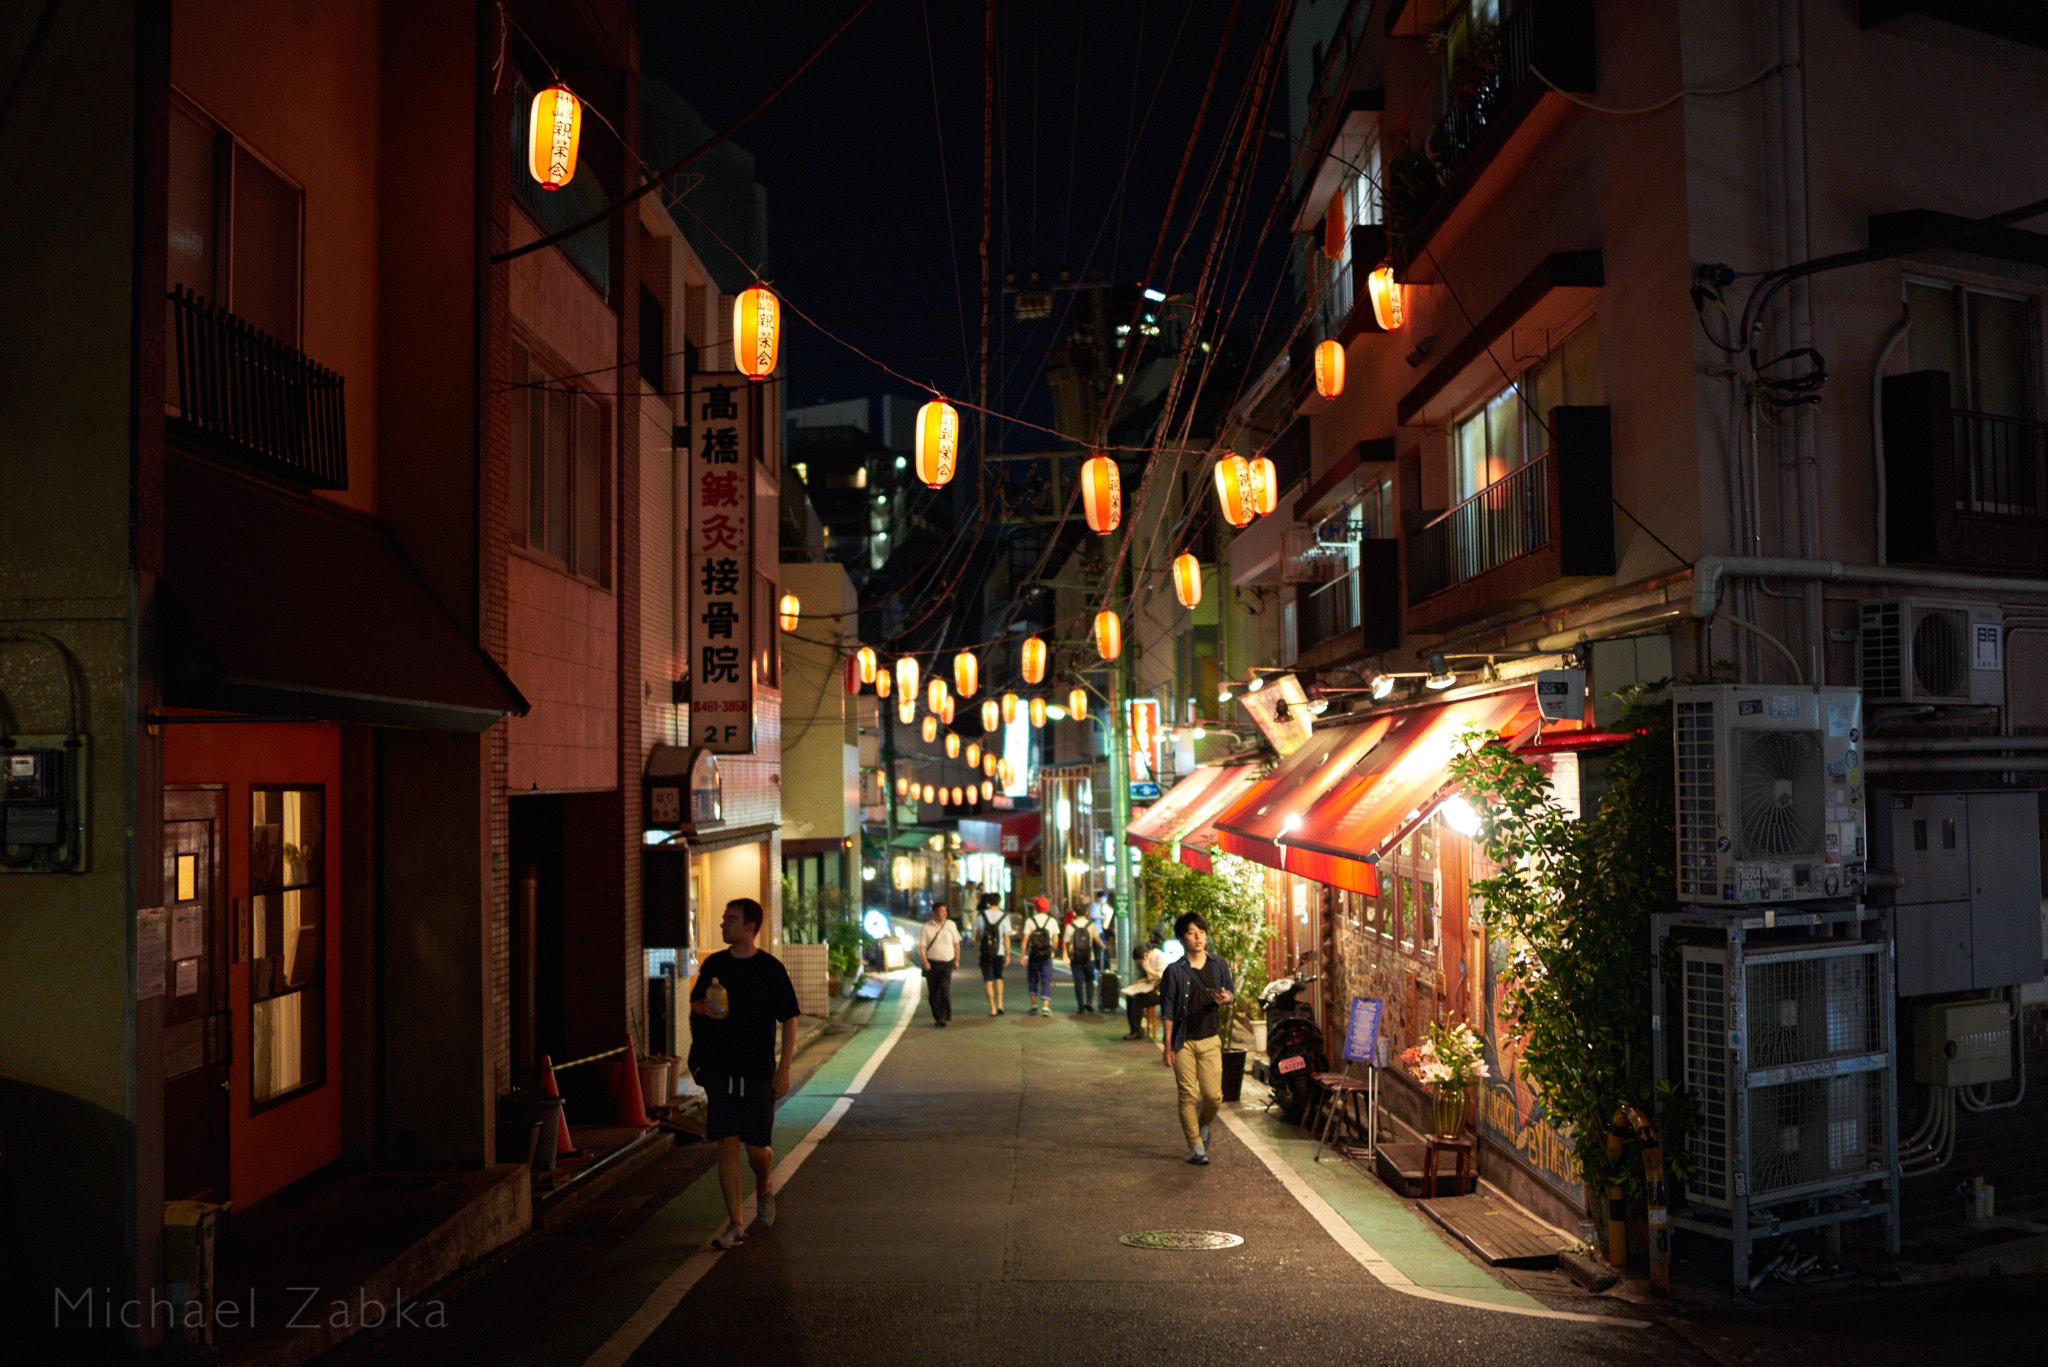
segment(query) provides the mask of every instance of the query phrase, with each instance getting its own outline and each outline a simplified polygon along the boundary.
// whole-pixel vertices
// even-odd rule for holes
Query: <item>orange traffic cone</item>
[[[646,1129],[653,1124],[645,1112],[635,1049],[629,1036],[623,1055],[615,1091],[617,1102],[617,1116],[617,1126]]]
[[[580,1152],[574,1146],[566,1119],[565,1107],[558,1115],[557,1158],[578,1156]],[[541,1060],[545,1093],[551,1096],[560,1097],[551,1058],[543,1053]]]

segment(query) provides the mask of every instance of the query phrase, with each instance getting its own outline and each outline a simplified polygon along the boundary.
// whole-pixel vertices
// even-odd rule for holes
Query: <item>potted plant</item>
[[[1455,1137],[1462,1132],[1469,1116],[1470,1089],[1490,1074],[1482,1057],[1480,1041],[1464,1023],[1447,1025],[1440,1021],[1432,1024],[1427,1037],[1418,1045],[1410,1047],[1402,1053],[1403,1063],[1433,1098],[1433,1133]]]

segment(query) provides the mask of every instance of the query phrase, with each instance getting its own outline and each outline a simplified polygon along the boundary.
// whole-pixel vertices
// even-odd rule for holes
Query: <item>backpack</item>
[[[1045,962],[1053,958],[1053,941],[1044,916],[1040,914],[1032,919],[1027,928],[1026,945],[1027,959],[1032,962]]]
[[[979,953],[981,957],[991,959],[1001,957],[1005,949],[1002,919],[990,919],[985,912],[982,917],[981,928],[978,940]]]
[[[1092,924],[1084,917],[1077,920],[1069,933],[1068,942],[1070,963],[1091,963],[1094,944]]]

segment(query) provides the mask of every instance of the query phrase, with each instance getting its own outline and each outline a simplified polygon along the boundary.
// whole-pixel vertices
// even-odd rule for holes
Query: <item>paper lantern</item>
[[[1014,787],[1016,779],[1016,770],[1014,765],[1009,759],[1003,759],[998,766],[998,781],[1006,788]]]
[[[916,701],[914,695],[899,695],[898,706],[898,717],[900,723],[907,725],[916,721]]]
[[[1215,468],[1215,480],[1223,516],[1230,525],[1241,528],[1248,525],[1255,515],[1251,499],[1251,483],[1250,463],[1234,453],[1225,453],[1219,460]]]
[[[934,804],[937,800],[936,791],[934,785],[926,784],[922,788],[922,799],[927,804]]]
[[[1253,511],[1261,516],[1270,515],[1277,506],[1278,493],[1277,480],[1277,467],[1271,459],[1265,456],[1260,456],[1248,462],[1251,477],[1249,486]]]
[[[977,768],[981,765],[982,752],[978,742],[969,742],[965,749],[965,761],[970,768]]]
[[[943,723],[950,726],[954,723],[956,707],[956,699],[949,694],[943,701],[939,713],[940,718]]]
[[[1194,608],[1200,603],[1202,595],[1202,579],[1200,563],[1192,553],[1183,553],[1175,558],[1172,565],[1172,577],[1176,598],[1183,607]]]
[[[781,629],[784,633],[792,632],[796,629],[801,619],[801,601],[795,594],[783,594],[779,601],[778,612]]]
[[[530,111],[529,134],[529,172],[542,189],[557,190],[574,179],[580,138],[581,108],[579,99],[564,86],[557,84],[548,87],[535,95]]]
[[[1044,679],[1047,659],[1047,646],[1040,637],[1032,636],[1024,640],[1020,653],[1020,666],[1023,679],[1028,684],[1035,685]]]
[[[997,774],[1001,761],[994,753],[984,754],[982,766],[984,774],[989,777],[993,777]]]
[[[1114,611],[1106,609],[1097,613],[1094,624],[1094,636],[1098,653],[1105,662],[1115,660],[1121,653],[1121,626],[1119,617]]]
[[[1001,700],[1001,713],[1002,719],[1005,724],[1013,723],[1018,713],[1019,701],[1018,695],[1011,693],[1005,693]]]
[[[963,805],[965,800],[962,788],[958,786],[954,786],[951,790],[951,799],[953,805]]]
[[[915,659],[908,655],[898,658],[895,668],[897,685],[900,693],[914,700],[919,680],[919,668]]]
[[[733,337],[734,365],[751,380],[764,380],[775,368],[779,335],[779,301],[768,288],[756,285],[741,292],[735,299]]]
[[[891,689],[891,679],[887,670],[878,670],[873,681],[878,699],[888,699]]]
[[[861,681],[865,684],[875,683],[877,676],[877,661],[876,652],[870,647],[863,646],[856,652],[855,657]]]
[[[855,657],[850,655],[846,658],[844,666],[845,687],[849,695],[858,695],[862,688],[862,681],[859,674],[858,661]]]
[[[936,399],[921,406],[916,419],[913,449],[917,476],[931,488],[940,488],[950,481],[956,469],[959,433],[959,417],[957,411],[942,399]]]
[[[1340,396],[1344,390],[1346,354],[1343,345],[1334,339],[1326,339],[1317,345],[1314,352],[1314,381],[1317,394],[1325,400],[1333,400]]]
[[[948,695],[948,690],[945,680],[934,674],[927,683],[927,705],[930,711],[937,712],[941,710]]]
[[[896,790],[898,798],[904,798],[908,796],[911,786],[910,780],[906,777],[899,777],[896,781]]]
[[[958,734],[950,731],[945,736],[944,745],[945,753],[948,758],[959,758],[961,751],[961,742]]]
[[[1120,472],[1115,462],[1105,456],[1098,455],[1083,462],[1080,473],[1082,498],[1087,525],[1098,534],[1107,534],[1119,526],[1121,518]]]
[[[1048,720],[1047,705],[1044,699],[1040,697],[1035,697],[1030,700],[1029,707],[1029,717],[1030,725],[1034,728],[1043,728]]]
[[[992,698],[983,702],[981,709],[981,718],[984,732],[993,732],[998,728],[1002,721],[1000,704]]]
[[[1396,281],[1392,266],[1382,266],[1371,272],[1368,282],[1368,290],[1375,321],[1384,332],[1399,331],[1405,322],[1405,287]]]
[[[985,802],[992,800],[994,785],[992,781],[985,778],[980,785],[982,800]]]
[[[1070,692],[1068,698],[1068,711],[1075,720],[1086,720],[1088,705],[1086,689],[1079,687],[1074,687]]]
[[[943,807],[949,805],[951,800],[951,789],[941,784],[936,791],[938,804]]]
[[[937,738],[939,722],[935,714],[927,714],[921,724],[920,733],[923,740],[927,744],[935,742]]]
[[[970,652],[962,652],[955,657],[953,672],[955,689],[961,698],[972,697],[978,689],[978,658]]]

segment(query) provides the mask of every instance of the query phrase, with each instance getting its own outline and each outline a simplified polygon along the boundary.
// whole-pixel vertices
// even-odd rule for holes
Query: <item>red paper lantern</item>
[[[1116,463],[1106,456],[1098,455],[1085,461],[1081,468],[1081,487],[1085,518],[1090,529],[1100,534],[1107,534],[1119,526],[1121,517],[1120,474]]]

